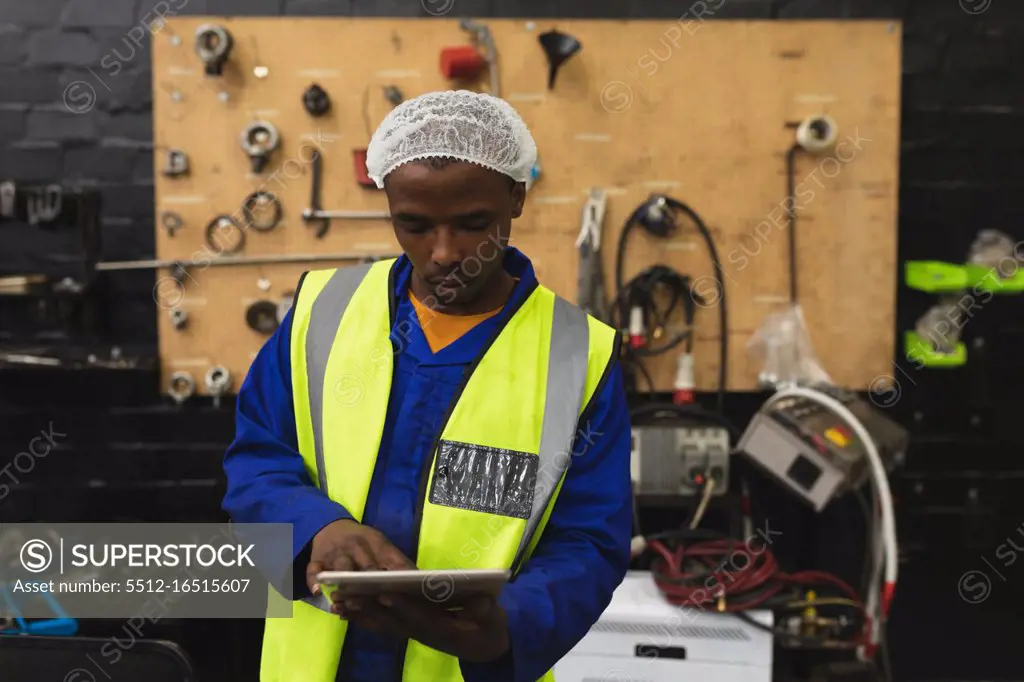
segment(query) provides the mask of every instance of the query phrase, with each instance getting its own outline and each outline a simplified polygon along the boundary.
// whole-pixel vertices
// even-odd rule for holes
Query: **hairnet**
[[[512,177],[515,181],[527,183],[537,159],[536,144],[524,121],[509,103],[491,95],[463,90],[428,93],[401,103],[390,112],[377,129],[368,147],[366,162],[369,177],[381,188],[386,176],[399,166],[414,161],[434,157],[448,158],[473,163]]]

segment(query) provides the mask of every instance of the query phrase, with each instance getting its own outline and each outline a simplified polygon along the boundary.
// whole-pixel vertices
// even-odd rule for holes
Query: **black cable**
[[[764,624],[758,621],[748,614],[742,611],[738,611],[734,612],[731,612],[731,614],[750,625],[756,628],[774,635],[777,634],[775,628]]]
[[[630,348],[634,355],[648,357],[668,352],[686,341],[688,351],[692,349],[692,328],[695,308],[690,277],[659,263],[644,270],[629,281],[619,290],[611,307],[610,323],[618,329],[628,328],[628,317],[622,317],[623,312],[638,307],[645,311],[645,319],[651,319],[655,330],[664,330],[677,307],[683,307],[684,328],[659,345],[652,344],[639,348]],[[667,292],[669,296],[668,304],[661,310],[657,304],[655,295],[660,292]]]
[[[724,408],[724,400],[726,388],[728,353],[728,333],[726,299],[726,295],[724,283],[725,277],[714,241],[700,216],[687,205],[677,200],[670,198],[666,198],[669,205],[687,215],[693,221],[704,240],[715,272],[715,278],[719,293],[718,307],[719,311],[720,343],[720,357],[717,402],[717,409],[721,412]]]
[[[642,362],[636,355],[634,350],[627,344],[622,344],[623,354],[623,359],[630,368],[642,375],[648,387],[648,394],[654,397],[656,390],[653,378]],[[633,392],[639,393],[639,389],[634,382]]]
[[[624,289],[624,265],[627,240],[630,232],[639,224],[638,217],[647,205],[645,204],[634,210],[632,214],[628,217],[620,234],[616,255],[615,278],[616,295],[618,299]],[[628,306],[620,311],[622,319],[628,319]],[[628,302],[620,299],[620,305],[626,306]]]
[[[694,325],[696,309],[696,303],[695,298],[699,295],[691,290],[691,294],[683,297],[684,321],[688,332],[685,336],[685,349],[686,353],[692,355],[694,343]]]
[[[789,259],[790,293],[791,303],[796,304],[797,300],[797,269],[795,189],[795,162],[797,154],[801,148],[798,144],[794,143],[787,152],[786,161],[787,185],[787,193],[785,201],[788,205],[786,209]]]
[[[638,225],[642,225],[640,218],[647,209],[649,204],[645,203],[637,207],[626,220],[620,233],[616,253],[614,280],[616,294],[609,307],[610,322],[619,330],[627,329],[630,311],[630,303],[624,276],[626,248],[630,234]],[[642,375],[649,388],[649,393],[653,396],[656,392],[655,384],[651,375],[644,365],[639,353],[627,343],[622,343],[623,358],[634,371]],[[648,229],[653,236],[664,237],[667,233]],[[637,384],[634,373],[634,384]]]
[[[717,409],[721,412],[724,408],[724,402],[728,372],[728,332],[726,298],[724,283],[725,277],[714,241],[701,217],[686,204],[670,197],[660,196],[659,200],[663,201],[665,205],[688,216],[696,226],[706,245],[713,267],[719,295],[718,303],[720,322],[720,356],[717,401]],[[628,320],[630,302],[627,297],[620,295],[625,288],[624,275],[624,268],[626,245],[630,232],[638,225],[651,234],[658,237],[667,237],[675,226],[672,220],[644,219],[651,207],[651,200],[634,210],[627,220],[620,235],[616,257],[615,282],[620,312],[620,319]]]
[[[887,626],[885,622],[878,622],[879,632],[879,646],[883,679],[887,682],[893,682],[892,670],[887,639]]]

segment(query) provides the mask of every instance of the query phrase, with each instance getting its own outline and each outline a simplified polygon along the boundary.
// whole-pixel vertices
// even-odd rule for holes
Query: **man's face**
[[[525,198],[525,187],[500,174],[470,163],[454,162],[440,168],[433,168],[425,164],[411,163],[399,167],[387,177],[385,188],[397,240],[414,267],[414,273],[445,306],[473,303],[502,267],[502,253],[509,240],[512,219],[521,215]]]

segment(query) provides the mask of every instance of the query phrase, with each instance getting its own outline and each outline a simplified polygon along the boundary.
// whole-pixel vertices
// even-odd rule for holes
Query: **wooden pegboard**
[[[876,375],[889,373],[894,347],[901,29],[896,22],[843,22],[487,20],[501,55],[501,94],[522,113],[538,144],[543,175],[529,194],[523,217],[513,224],[513,243],[532,257],[541,281],[572,301],[577,296],[575,239],[587,188],[601,186],[609,195],[603,240],[605,270],[611,287],[615,246],[625,218],[652,192],[663,192],[688,204],[702,216],[715,238],[725,272],[729,309],[729,390],[753,390],[760,367],[746,345],[764,317],[788,300],[788,259],[781,211],[786,190],[785,153],[795,136],[791,124],[824,113],[837,121],[844,146],[829,158],[800,158],[797,163],[798,249],[801,301],[815,351],[828,374],[845,385],[864,389]],[[281,199],[284,219],[272,233],[248,232],[241,256],[350,252],[370,254],[398,252],[389,223],[335,221],[322,241],[300,218],[310,196],[309,160],[316,144],[324,160],[323,208],[386,211],[384,194],[356,186],[351,156],[391,107],[382,94],[383,86],[396,85],[406,97],[452,87],[438,71],[440,49],[469,42],[456,20],[225,18],[175,18],[153,37],[153,69],[158,259],[210,260],[204,228],[217,213],[235,214],[252,190],[269,189]],[[191,371],[200,387],[207,368],[220,363],[232,372],[236,390],[264,337],[244,326],[243,313],[249,301],[287,296],[303,270],[334,263],[193,268],[183,293],[158,272],[159,335],[164,384],[173,370]],[[632,236],[625,268],[627,278],[653,262],[663,262],[699,280],[713,272],[699,235],[689,229],[667,242]],[[227,27],[235,41],[222,77],[206,76],[192,46],[197,26],[211,22]],[[717,388],[718,316],[706,308],[697,312],[695,354],[698,389]],[[280,147],[262,174],[254,175],[238,141],[242,129],[256,118],[272,122],[281,133]],[[584,48],[560,70],[555,90],[546,90],[547,66],[536,36],[553,26],[580,39]],[[327,117],[312,119],[301,106],[302,91],[315,81],[329,93],[333,104]],[[190,175],[173,179],[161,175],[169,148],[183,148],[189,155]],[[647,363],[660,390],[670,389],[676,362],[671,354]],[[162,211],[178,212],[185,224],[172,238],[159,225]],[[175,331],[167,307],[189,311],[190,324]],[[472,88],[487,90],[486,78]]]

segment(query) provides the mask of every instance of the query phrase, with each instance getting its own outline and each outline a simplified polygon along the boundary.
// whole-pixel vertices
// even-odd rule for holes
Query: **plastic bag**
[[[979,232],[971,246],[968,255],[968,263],[994,268],[999,267],[1005,259],[1017,260],[1016,244],[1009,236],[999,231],[987,229]]]
[[[782,311],[768,315],[747,344],[748,351],[757,356],[763,365],[758,379],[762,387],[778,389],[789,386],[809,386],[834,383],[819,363],[811,344],[801,307],[794,305]]]
[[[953,353],[960,339],[960,333],[967,321],[966,316],[960,305],[960,301],[954,297],[944,299],[928,311],[916,322],[915,331],[920,337],[930,343],[934,350],[939,353]]]

